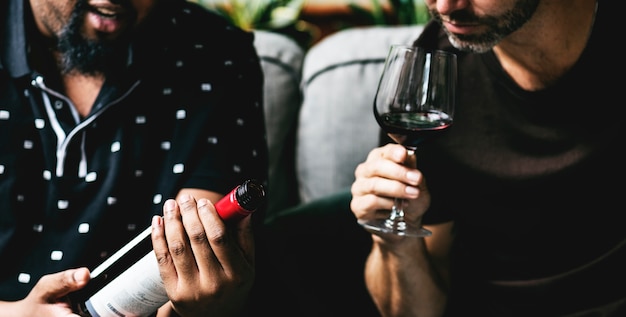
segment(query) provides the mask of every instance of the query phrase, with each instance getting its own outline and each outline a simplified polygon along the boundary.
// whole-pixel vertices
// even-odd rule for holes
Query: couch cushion
[[[374,95],[389,47],[393,44],[410,44],[416,39],[424,26],[375,26],[347,29],[333,34],[320,41],[307,52],[303,66],[302,86],[304,99],[300,110],[296,146],[296,170],[301,202],[307,202],[334,193],[351,185],[354,179],[354,171],[357,165],[365,159],[368,152],[378,144],[379,128],[373,116],[373,105]]]
[[[271,214],[274,211],[295,205],[299,202],[295,176],[294,159],[295,137],[298,112],[301,104],[300,82],[304,51],[293,39],[281,34],[260,30],[255,30],[255,47],[260,59],[265,78],[264,89],[264,108],[267,132],[267,139],[269,151],[269,177],[267,214]]]

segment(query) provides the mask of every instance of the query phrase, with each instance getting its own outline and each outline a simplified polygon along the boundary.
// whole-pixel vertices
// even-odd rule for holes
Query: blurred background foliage
[[[355,14],[360,16],[364,19],[369,20],[372,25],[416,25],[426,23],[430,18],[428,10],[423,0],[391,0],[385,1],[375,0],[371,0],[369,7],[353,3],[348,4]]]
[[[306,0],[187,0],[198,3],[221,14],[231,21],[232,23],[245,30],[265,30],[283,34],[293,38],[298,44],[304,48],[309,47],[312,43],[315,36],[315,27],[300,19],[301,11]]]
[[[302,15],[304,6],[307,5],[307,0],[187,0],[198,3],[223,15],[236,25],[245,30],[266,30],[284,34],[291,37],[302,46],[306,48],[318,39],[320,33],[316,25],[305,20]],[[359,1],[345,1],[346,11],[350,12],[351,20],[341,24],[341,28],[346,28],[365,25],[406,25],[426,23],[429,19],[429,13],[423,0],[379,0]],[[357,25],[351,21],[359,21]]]
[[[190,0],[188,1],[196,2],[208,8],[213,9],[227,17],[236,25],[246,30],[260,29],[267,30],[273,30],[280,29],[293,24],[299,20],[301,11],[305,0],[224,0],[220,1],[212,0]]]

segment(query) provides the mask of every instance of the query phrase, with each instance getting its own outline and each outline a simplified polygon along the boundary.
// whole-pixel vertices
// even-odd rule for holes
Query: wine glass
[[[442,132],[452,124],[456,97],[457,67],[455,53],[438,50],[429,50],[419,47],[404,45],[392,45],[388,54],[377,90],[374,103],[374,115],[378,123],[391,139],[405,147],[408,154],[405,164],[414,164],[416,159],[415,152],[420,144]],[[412,226],[405,222],[403,206],[407,203],[405,199],[396,198],[390,216],[386,219],[375,219],[360,223],[367,229],[379,232],[392,233],[405,236],[423,237],[432,235],[429,230]]]

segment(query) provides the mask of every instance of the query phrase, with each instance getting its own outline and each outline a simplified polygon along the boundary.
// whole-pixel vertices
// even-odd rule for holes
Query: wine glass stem
[[[396,233],[401,233],[407,229],[406,223],[404,219],[404,213],[403,206],[405,202],[405,199],[399,198],[395,198],[393,207],[390,215],[386,222],[386,226],[391,229]]]
[[[407,225],[404,218],[404,206],[407,200],[400,198],[395,198],[393,207],[390,215],[386,222],[386,226],[391,229],[397,233],[401,233],[407,229]],[[414,167],[415,159],[415,148],[407,148],[407,156],[405,160],[405,165],[410,167]]]

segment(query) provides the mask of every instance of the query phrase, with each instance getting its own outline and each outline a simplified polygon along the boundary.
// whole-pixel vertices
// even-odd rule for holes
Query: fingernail
[[[158,227],[160,227],[162,224],[162,218],[163,217],[157,215],[153,216],[152,221],[151,223],[153,228]],[[167,202],[166,203],[167,205]]]
[[[173,212],[173,211],[175,207],[175,201],[171,199],[168,199],[164,204],[163,209],[164,213],[168,213]]]
[[[204,198],[202,198],[197,201],[197,207],[199,208],[206,207],[204,206],[208,205],[208,200]]]
[[[411,181],[416,182],[419,180],[419,173],[418,173],[414,171],[408,171],[406,175],[407,179]]]
[[[405,192],[410,195],[417,195],[418,193],[418,189],[414,187],[410,186],[408,186],[405,188]]]
[[[181,195],[180,199],[181,203],[183,203],[187,202],[191,200],[191,195],[187,194],[182,194],[184,195]]]
[[[399,160],[403,158],[406,152],[406,150],[402,148],[399,148],[394,150],[393,155],[395,159]]]
[[[83,282],[87,280],[87,275],[84,271],[79,269],[80,270],[76,270],[73,274],[73,277],[74,281],[79,282]]]

